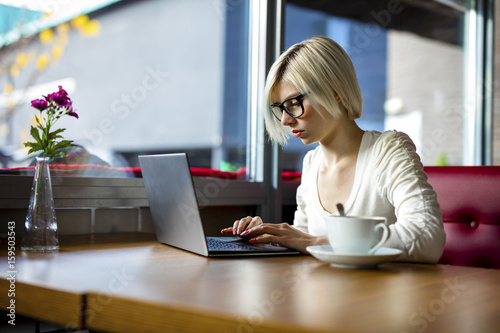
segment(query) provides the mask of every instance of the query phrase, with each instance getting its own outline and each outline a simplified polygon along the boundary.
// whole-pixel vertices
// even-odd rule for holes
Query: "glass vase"
[[[21,250],[37,252],[49,252],[59,250],[59,244],[57,230],[57,223],[54,204],[49,166],[49,157],[37,157],[35,170],[28,211],[26,216],[24,233],[21,245]]]

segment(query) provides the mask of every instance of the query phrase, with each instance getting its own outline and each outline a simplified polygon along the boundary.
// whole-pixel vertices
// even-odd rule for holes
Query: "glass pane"
[[[33,156],[27,157],[22,143],[30,139],[29,130],[37,110],[30,107],[29,101],[55,91],[60,84],[67,90],[80,119],[66,117],[59,119],[58,126],[66,128],[63,136],[84,148],[75,150],[80,159],[71,159],[70,164],[98,164],[115,168],[106,175],[135,176],[115,167],[138,167],[137,154],[187,152],[192,167],[237,170],[246,165],[246,129],[248,29],[248,3],[244,1],[184,1],[171,1],[119,1],[89,14],[87,22],[94,22],[94,33],[88,33],[92,26],[66,25],[66,35],[60,27],[51,28],[52,39],[44,41],[37,35],[24,45],[23,40],[9,46],[7,57],[15,62],[20,52],[31,56],[31,60],[14,78],[9,71],[1,73],[0,84],[4,89],[1,100],[7,100],[8,96],[28,89],[28,94],[17,104],[0,103],[1,124],[0,143],[4,167],[26,166],[33,160]],[[44,53],[49,57],[42,69],[35,60]],[[91,167],[79,175],[99,176]],[[54,54],[56,46],[61,53],[57,59]]]
[[[304,1],[291,1],[286,5],[285,47],[315,35],[325,35],[335,40],[348,52],[355,66],[363,96],[363,115],[357,122],[362,129],[382,131],[394,129],[405,132],[412,138],[425,165],[458,165],[462,163],[462,148],[464,59],[463,32],[464,8],[458,3],[445,5],[433,2],[411,4],[388,1],[386,6],[381,6],[369,1],[360,1],[354,6],[348,2],[336,1],[330,6],[322,5],[315,8]],[[305,152],[315,147],[306,146],[293,137],[284,149],[284,169],[299,170]]]

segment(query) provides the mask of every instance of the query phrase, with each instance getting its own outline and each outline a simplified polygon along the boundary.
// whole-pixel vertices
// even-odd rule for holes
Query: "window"
[[[475,83],[481,73],[470,74],[471,68],[477,67],[477,61],[469,56],[488,44],[473,44],[479,33],[472,38],[466,35],[476,32],[469,16],[476,11],[468,9],[466,1],[441,1],[409,2],[391,1],[381,2],[361,1],[354,5],[349,2],[337,1],[323,3],[292,0],[286,5],[285,38],[285,47],[317,34],[325,35],[339,42],[350,55],[356,68],[364,102],[363,114],[358,123],[362,129],[381,131],[395,129],[406,132],[412,138],[425,165],[451,165],[478,164],[477,160],[472,160],[468,157],[477,153],[476,148],[469,148],[475,129],[469,129],[471,119],[467,116],[471,109],[476,109],[475,98],[483,100],[481,91],[472,91],[464,83]],[[305,147],[297,140],[293,140],[284,149],[284,169],[299,170],[305,152],[314,147]]]
[[[65,138],[74,140],[90,154],[73,161],[80,164],[92,163],[120,167],[138,166],[137,154],[142,154],[187,151],[192,166],[233,171],[246,166],[247,111],[248,1],[150,1],[100,1],[99,9],[90,11],[89,18],[97,22],[99,29],[94,38],[87,38],[74,29],[69,31],[64,52],[57,61],[51,61],[44,70],[37,69],[34,60],[14,78],[7,70],[0,78],[1,87],[7,87],[0,100],[7,101],[12,94],[29,87],[34,93],[19,101],[19,105],[0,103],[1,126],[0,143],[4,167],[24,166],[31,162],[21,144],[29,138],[29,127],[36,112],[29,105],[29,100],[51,92],[61,84],[67,89],[80,116],[79,120],[61,119],[59,126],[67,128]],[[45,43],[34,38],[24,46],[25,39],[17,43],[25,54],[37,52],[45,47]],[[43,15],[36,11],[14,8],[20,19],[30,14],[38,18]],[[12,60],[21,50],[13,47],[9,55]],[[5,13],[14,7],[1,6],[0,10]],[[58,38],[58,27],[53,27],[54,38]]]

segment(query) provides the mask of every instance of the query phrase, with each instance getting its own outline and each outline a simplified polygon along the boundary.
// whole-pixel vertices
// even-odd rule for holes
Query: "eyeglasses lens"
[[[302,104],[299,98],[292,98],[279,105],[275,105],[271,106],[271,109],[277,119],[281,121],[283,114],[285,110],[290,116],[295,118],[300,117],[303,113],[303,109]]]
[[[302,113],[302,108],[301,103],[298,98],[294,98],[285,102],[283,106],[288,112],[291,116],[296,117],[300,116]]]

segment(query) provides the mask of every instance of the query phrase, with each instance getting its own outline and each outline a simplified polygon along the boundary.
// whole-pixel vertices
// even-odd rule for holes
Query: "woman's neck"
[[[340,164],[344,159],[350,160],[357,157],[361,143],[364,131],[358,127],[354,120],[342,119],[341,120],[338,125],[331,135],[319,142],[324,155],[324,166]]]

